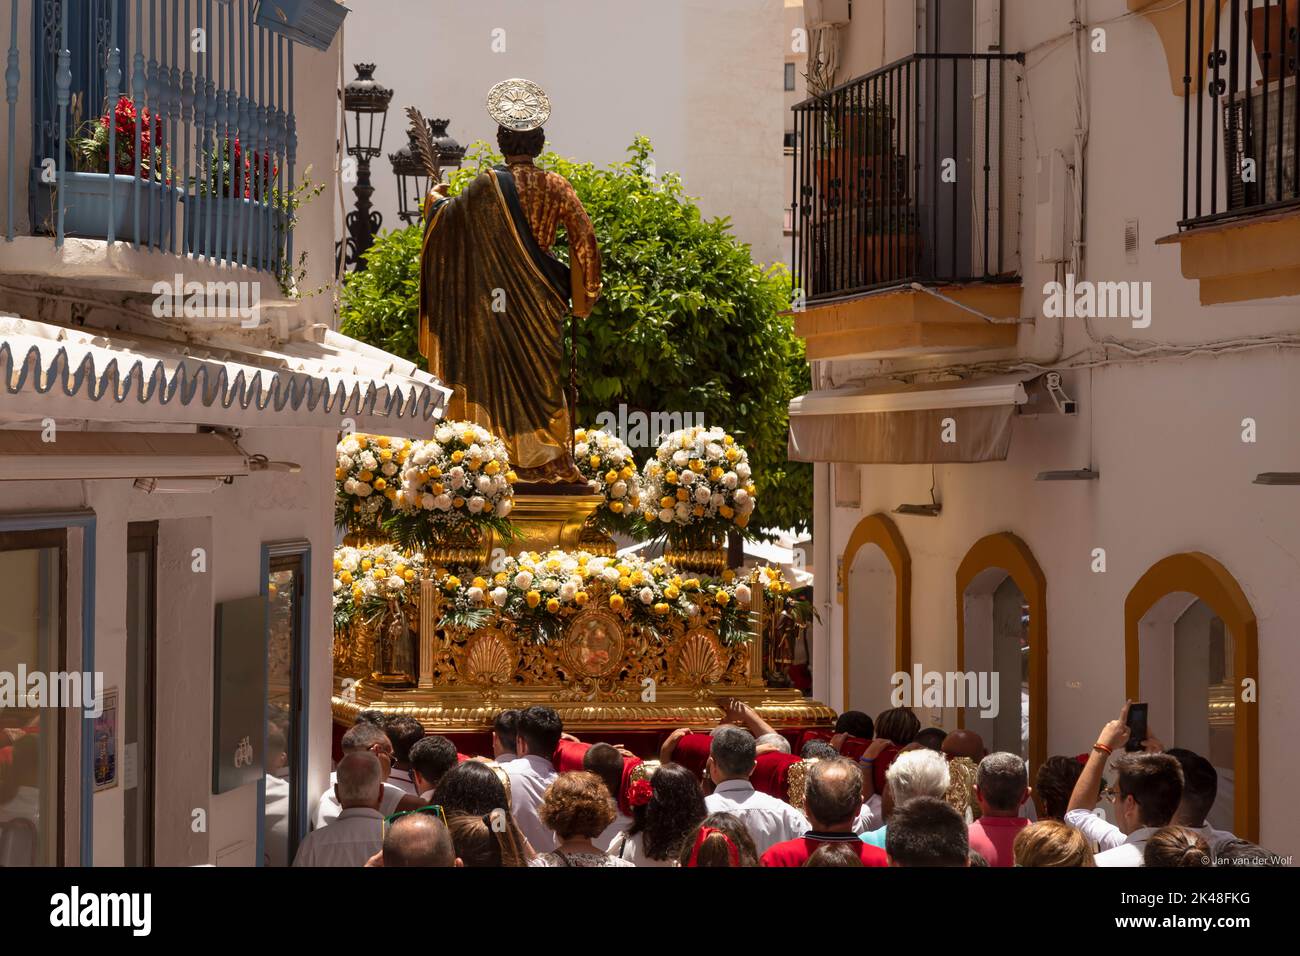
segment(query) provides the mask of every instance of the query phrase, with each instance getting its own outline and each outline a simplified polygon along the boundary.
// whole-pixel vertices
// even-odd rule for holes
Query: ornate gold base
[[[654,701],[628,701],[574,700],[555,688],[446,689],[401,691],[379,687],[366,679],[351,686],[345,699],[339,681],[332,702],[332,714],[338,724],[350,727],[359,711],[369,708],[390,714],[416,717],[431,734],[490,731],[493,718],[502,710],[542,705],[555,709],[569,731],[576,733],[627,730],[671,730],[685,726],[706,730],[716,725],[724,715],[712,698],[690,690],[661,690]],[[819,701],[805,698],[796,689],[719,688],[717,694],[736,697],[748,703],[775,728],[834,726],[835,712]]]
[[[500,542],[497,546],[504,546],[508,554],[515,555],[525,551],[546,552],[557,548],[571,551],[580,549],[585,525],[589,517],[604,502],[601,495],[566,495],[526,494],[516,496],[510,518],[522,536],[512,542]]]

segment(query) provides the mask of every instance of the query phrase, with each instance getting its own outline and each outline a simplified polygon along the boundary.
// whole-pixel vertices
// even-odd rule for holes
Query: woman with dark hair
[[[876,737],[888,739],[896,746],[902,748],[913,742],[921,728],[921,721],[909,707],[895,707],[881,713],[876,719],[874,726]]]
[[[1034,792],[1041,800],[1043,810],[1039,819],[1064,821],[1074,787],[1083,770],[1083,766],[1076,757],[1057,755],[1048,758],[1038,769],[1034,784]]]
[[[447,814],[467,813],[477,817],[499,809],[509,811],[511,807],[509,795],[499,773],[489,764],[480,760],[467,760],[454,767],[442,776],[430,799],[432,803],[441,805]]]
[[[687,768],[675,763],[662,765],[648,780],[638,780],[631,787],[629,798],[633,812],[633,823],[628,829],[615,836],[608,851],[611,855],[644,867],[669,867],[678,865],[677,857],[687,833],[708,815],[698,779]]]
[[[727,812],[719,812],[708,816],[688,834],[679,852],[678,859],[681,867],[759,867],[759,856],[752,837],[739,817]]]
[[[457,856],[466,867],[526,867],[533,854],[528,844],[509,813],[503,810],[496,810],[481,816],[464,813],[448,814],[447,821]]]

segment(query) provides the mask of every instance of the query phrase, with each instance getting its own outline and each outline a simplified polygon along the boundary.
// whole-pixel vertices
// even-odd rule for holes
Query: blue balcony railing
[[[293,260],[291,224],[297,137],[294,109],[294,51],[292,42],[254,23],[255,0],[8,0],[10,26],[5,75],[7,169],[5,238],[14,239],[19,177],[25,166],[30,232],[50,235],[59,246],[68,235],[131,243],[133,247],[284,274]],[[30,101],[32,130],[30,163],[15,155],[19,105]]]

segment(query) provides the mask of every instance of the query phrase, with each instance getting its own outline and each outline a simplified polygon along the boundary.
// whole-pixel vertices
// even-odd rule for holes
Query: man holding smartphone
[[[1146,733],[1142,742],[1144,753],[1122,753],[1114,762],[1117,780],[1114,790],[1105,794],[1115,801],[1115,815],[1118,826],[1109,823],[1092,812],[1107,762],[1115,751],[1123,751],[1133,734],[1129,724],[1131,702],[1127,702],[1119,719],[1108,722],[1102,729],[1071,795],[1065,819],[1067,824],[1081,831],[1097,847],[1096,866],[1142,867],[1145,844],[1153,832],[1169,824],[1178,809],[1183,789],[1183,774],[1178,760],[1163,753],[1160,742]]]

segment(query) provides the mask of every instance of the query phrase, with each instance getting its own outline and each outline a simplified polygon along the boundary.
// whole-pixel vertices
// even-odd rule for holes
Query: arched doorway
[[[969,705],[958,710],[958,726],[978,731],[990,751],[1002,750],[1020,754],[1029,762],[1031,779],[1046,756],[1046,579],[1034,556],[1022,540],[1008,532],[985,536],[972,546],[958,568],[956,579],[957,637],[957,670],[998,676],[996,713],[982,717],[980,707]]]
[[[910,667],[910,613],[911,579],[910,557],[900,532],[888,516],[877,513],[862,519],[853,531],[843,553],[841,571],[843,577],[842,690],[841,710],[860,709],[874,715],[888,706],[891,674]]]
[[[1209,759],[1219,773],[1219,794],[1210,814],[1210,825],[1258,841],[1258,637],[1256,616],[1239,584],[1217,560],[1203,553],[1195,552],[1167,556],[1147,571],[1129,593],[1125,603],[1126,695],[1149,704],[1153,730],[1166,746],[1191,750]]]

